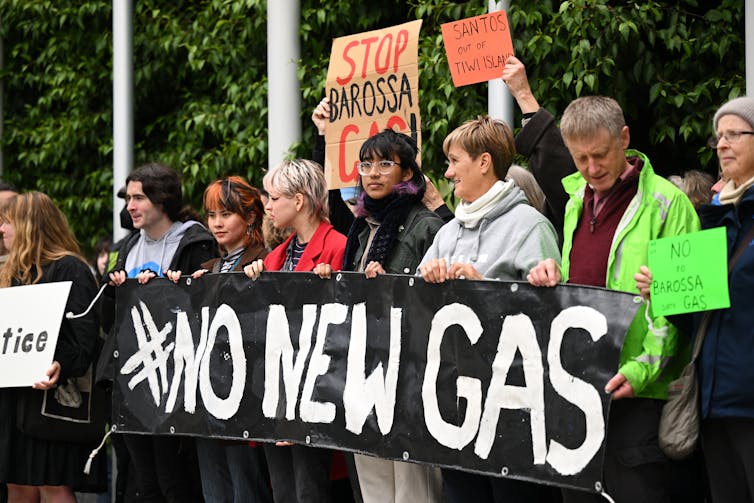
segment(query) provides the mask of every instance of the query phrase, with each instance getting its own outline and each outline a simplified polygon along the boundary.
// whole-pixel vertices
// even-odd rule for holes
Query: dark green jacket
[[[399,229],[399,237],[392,250],[387,257],[383,267],[388,274],[414,274],[426,251],[432,243],[436,233],[443,224],[443,220],[435,213],[428,210],[421,203],[417,203],[408,214],[404,223]],[[354,264],[359,264],[366,252],[365,247],[371,229],[367,226],[357,237],[359,243],[354,260]]]

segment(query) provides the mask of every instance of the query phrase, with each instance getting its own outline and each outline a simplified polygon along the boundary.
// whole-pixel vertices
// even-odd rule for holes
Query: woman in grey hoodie
[[[443,148],[449,163],[444,176],[454,183],[454,194],[460,201],[453,219],[439,230],[419,266],[418,271],[426,282],[439,283],[452,279],[489,279],[525,281],[530,268],[544,258],[560,259],[556,232],[548,220],[529,204],[523,193],[512,180],[504,181],[515,154],[514,140],[510,128],[504,123],[485,115],[474,120],[468,121],[449,134],[444,141]],[[484,476],[443,468],[442,473],[446,496],[450,502],[473,501],[479,502],[492,501],[550,501],[551,490],[546,487],[510,479]]]

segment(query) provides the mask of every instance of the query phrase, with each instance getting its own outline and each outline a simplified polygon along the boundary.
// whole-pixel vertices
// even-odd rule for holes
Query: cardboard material
[[[418,78],[418,39],[422,20],[387,28],[334,39],[327,77],[326,94],[330,101],[331,113],[326,132],[326,150],[325,171],[329,189],[356,186],[358,179],[356,165],[361,144],[369,137],[387,128],[410,134],[421,147],[421,122],[419,113]]]
[[[505,10],[490,13],[449,23],[442,24],[442,34],[452,78],[455,86],[458,87],[501,78],[506,59],[514,54],[512,40]]]

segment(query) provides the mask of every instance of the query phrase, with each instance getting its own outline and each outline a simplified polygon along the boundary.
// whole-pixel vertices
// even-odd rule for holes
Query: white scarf
[[[455,211],[455,217],[463,224],[465,228],[473,228],[492,210],[496,207],[499,202],[515,185],[512,180],[504,181],[498,180],[487,192],[471,203],[461,201]]]
[[[739,186],[736,186],[733,180],[729,180],[720,192],[719,197],[720,204],[738,204],[742,195],[754,184],[754,177],[752,177]]]

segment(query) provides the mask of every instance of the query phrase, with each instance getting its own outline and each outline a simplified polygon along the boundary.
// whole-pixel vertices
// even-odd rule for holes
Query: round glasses
[[[381,160],[377,161],[362,161],[357,164],[357,169],[359,174],[365,176],[370,174],[373,168],[376,168],[378,173],[383,176],[390,174],[394,166],[400,166],[400,163],[390,160]]]

